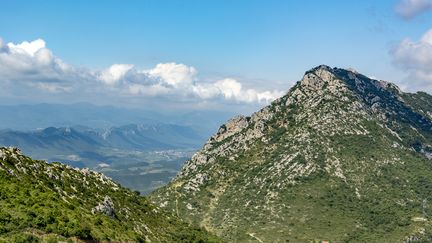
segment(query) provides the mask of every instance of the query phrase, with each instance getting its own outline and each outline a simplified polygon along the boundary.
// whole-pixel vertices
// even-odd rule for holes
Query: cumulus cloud
[[[156,65],[156,67],[152,69],[147,71],[143,71],[143,73],[147,73],[150,77],[154,78],[158,78],[162,81],[170,85],[174,86],[178,86],[184,84],[191,84],[195,78],[197,73],[196,69],[193,67],[189,67],[183,64],[171,63],[161,63]]]
[[[277,91],[278,90],[272,91],[267,91],[259,92],[253,89],[244,89],[241,83],[233,79],[227,78],[229,79],[224,79],[216,82],[214,85],[226,99],[228,99],[246,102],[256,102],[254,101],[263,102],[269,102],[283,95],[283,92]]]
[[[40,39],[29,42],[25,41],[21,43],[6,43],[0,39],[0,88],[5,82],[37,89],[45,92],[56,93],[70,93],[78,96],[86,94],[92,96],[103,93],[115,96],[139,98],[168,97],[172,100],[179,100],[184,99],[200,101],[213,100],[217,101],[219,99],[227,101],[251,103],[269,102],[284,94],[278,90],[270,91],[266,90],[262,91],[255,88],[245,88],[240,81],[230,78],[217,79],[212,82],[200,80],[197,70],[193,67],[178,63],[171,62],[167,63],[160,63],[150,69],[140,69],[131,64],[114,64],[103,70],[93,70],[89,68],[78,68],[67,64],[57,57],[47,48],[44,40]]]
[[[45,41],[41,39],[38,39],[31,42],[29,42],[25,41],[19,44],[9,43],[7,45],[13,53],[14,52],[23,54],[27,54],[31,56],[35,56],[35,52],[36,53],[40,50],[45,48]]]
[[[113,65],[106,69],[101,71],[99,75],[98,74],[98,79],[104,82],[109,85],[113,85],[117,83],[122,79],[125,77],[125,76],[134,66],[130,64],[113,64]]]
[[[65,80],[77,79],[77,76],[81,76],[79,72],[72,67],[66,64],[61,60],[53,55],[53,54],[45,45],[45,41],[39,39],[29,42],[26,41],[19,44],[9,43],[5,44],[3,40],[0,40],[0,73],[2,81],[19,82],[31,82],[31,85],[40,87],[47,90],[67,90],[67,88],[61,86]],[[55,88],[47,89],[48,85],[44,85],[41,83],[58,83]],[[54,87],[54,85],[49,86]]]
[[[224,97],[228,99],[232,99],[236,97],[240,97],[241,96],[242,86],[240,83],[233,79],[228,78],[228,79],[221,80],[215,83],[215,86],[220,90]]]
[[[411,19],[421,14],[430,10],[432,10],[432,0],[402,0],[396,5],[395,10],[397,14],[405,19]]]
[[[409,76],[408,79],[410,80],[412,88],[417,89],[424,89],[432,92],[432,29],[430,29],[417,41],[407,38],[403,40],[395,47],[390,51],[394,64],[401,69],[408,72]]]
[[[282,91],[275,90],[271,91],[264,91],[260,92],[254,89],[244,89],[241,83],[234,79],[227,78],[225,79],[219,80],[214,83],[210,84],[202,85],[197,85],[193,86],[193,92],[200,97],[204,99],[209,99],[218,97],[222,97],[228,100],[236,101],[241,102],[259,102],[268,103],[281,96],[284,94]]]

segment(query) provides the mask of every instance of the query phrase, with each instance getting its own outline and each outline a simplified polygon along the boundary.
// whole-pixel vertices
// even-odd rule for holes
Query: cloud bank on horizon
[[[0,82],[16,91],[17,87],[25,90],[29,88],[43,92],[57,94],[65,93],[79,96],[86,95],[92,95],[103,92],[112,96],[140,98],[168,97],[172,100],[178,100],[187,99],[192,102],[203,101],[222,100],[226,102],[243,103],[268,103],[283,95],[284,91],[274,90],[266,90],[262,91],[255,88],[245,88],[241,82],[232,78],[222,78],[209,83],[199,79],[197,70],[193,67],[173,62],[157,64],[154,68],[146,70],[138,68],[131,64],[114,64],[104,70],[94,70],[84,67],[78,67],[68,64],[53,54],[51,50],[47,48],[44,40],[38,39],[30,42],[26,41],[16,44],[11,42],[7,43],[0,39]]]

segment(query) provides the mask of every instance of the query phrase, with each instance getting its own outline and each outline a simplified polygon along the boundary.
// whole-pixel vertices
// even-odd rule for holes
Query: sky
[[[170,110],[185,109],[254,110],[283,95],[294,83],[302,78],[304,72],[320,64],[343,68],[353,68],[368,76],[393,82],[406,91],[412,92],[420,90],[432,93],[432,0],[367,0],[357,1],[335,0],[322,1],[310,0],[295,1],[277,0],[196,0],[90,1],[17,0],[1,2],[0,14],[0,102],[7,104],[36,103],[65,103],[88,102],[95,104]]]

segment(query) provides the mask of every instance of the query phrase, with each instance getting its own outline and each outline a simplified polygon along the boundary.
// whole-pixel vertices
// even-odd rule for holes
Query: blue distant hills
[[[186,160],[205,143],[207,137],[216,132],[220,124],[227,120],[232,114],[227,112],[207,111],[174,112],[165,114],[141,109],[120,108],[111,106],[99,106],[86,103],[68,104],[48,104],[0,106],[0,146],[15,146],[34,158],[51,162],[58,161],[80,168],[87,167],[104,173],[127,187],[146,193],[168,182],[178,171]]]

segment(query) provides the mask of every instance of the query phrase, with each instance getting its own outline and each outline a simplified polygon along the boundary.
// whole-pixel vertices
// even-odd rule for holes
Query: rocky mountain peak
[[[227,241],[251,241],[257,238],[268,242],[325,240],[338,241],[403,241],[411,237],[424,238],[418,235],[418,228],[425,229],[432,235],[432,227],[429,222],[425,214],[418,214],[430,206],[420,206],[432,193],[432,169],[429,162],[432,157],[432,96],[425,93],[410,94],[402,92],[397,86],[388,82],[375,80],[355,71],[321,65],[306,72],[302,80],[298,82],[282,97],[248,117],[240,116],[230,120],[186,163],[181,171],[171,183],[152,194],[151,199],[158,204],[215,233]]]
[[[288,128],[289,124],[287,117],[294,116],[295,122],[304,122],[321,134],[328,136],[336,133],[347,134],[360,134],[369,133],[359,124],[363,119],[370,120],[377,119],[391,129],[397,123],[399,124],[393,129],[398,129],[401,134],[410,132],[401,128],[400,121],[405,126],[408,121],[410,128],[432,132],[431,112],[413,109],[412,104],[407,103],[404,99],[409,98],[409,94],[404,93],[393,83],[380,80],[372,79],[352,69],[331,68],[325,65],[320,65],[306,72],[303,78],[284,96],[276,100],[270,105],[254,113],[250,117],[242,116],[236,116],[220,127],[217,133],[209,139],[204,147],[204,151],[211,151],[216,147],[220,151],[219,143],[229,138],[236,137],[235,144],[243,144],[241,148],[248,148],[246,141],[253,139],[260,139],[265,142],[269,139],[264,135],[269,129],[269,120],[276,122],[276,127]],[[422,143],[418,149],[430,146]],[[201,159],[201,163],[205,163],[202,156],[194,156]],[[224,154],[228,150],[223,150]]]
[[[331,85],[329,86],[340,85],[336,76],[334,73],[334,70],[330,67],[325,65],[321,65],[319,66],[314,68],[306,72],[302,80],[301,81],[301,85],[313,89],[322,89],[326,86]]]
[[[376,86],[373,88],[384,90],[391,92],[395,94],[401,94],[403,93],[398,86],[393,83],[368,77],[362,74],[351,68],[346,69],[338,68],[332,68],[326,65],[320,65],[305,72],[305,74],[300,83],[303,87],[308,88],[312,90],[318,90],[327,89],[334,92],[336,88],[344,87],[350,89],[355,92],[360,93],[364,93],[366,86]]]

